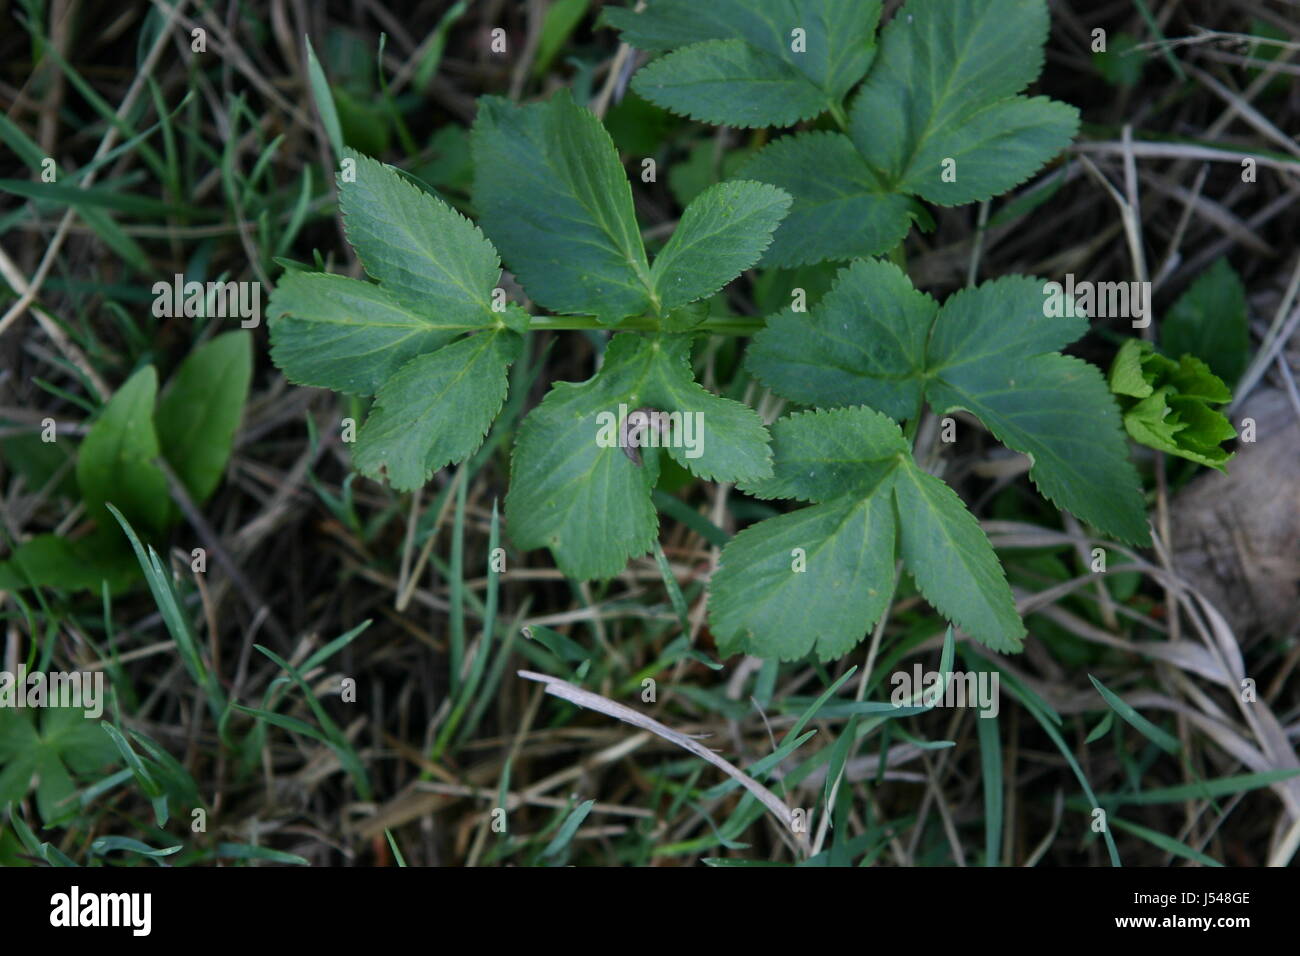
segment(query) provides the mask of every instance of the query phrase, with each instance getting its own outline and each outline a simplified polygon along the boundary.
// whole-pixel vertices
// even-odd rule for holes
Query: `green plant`
[[[0,707],[0,805],[23,799],[30,787],[35,786],[37,807],[43,821],[48,824],[70,817],[77,809],[75,802],[70,802],[77,789],[72,774],[87,775],[113,761],[115,752],[112,742],[102,733],[96,721],[84,719],[81,710],[65,707],[53,707],[37,712],[6,707]]]
[[[1236,431],[1226,417],[1210,406],[1225,404],[1231,400],[1231,390],[1199,359],[1187,353],[1175,361],[1157,352],[1151,343],[1130,338],[1119,351],[1110,370],[1111,390],[1120,398],[1125,428],[1133,439],[1145,445],[1222,471],[1232,456],[1221,447],[1222,442],[1236,437]]]
[[[784,126],[829,112],[838,131],[814,130],[781,137],[763,149],[739,174],[784,188],[795,200],[764,261],[767,266],[786,266],[883,254],[903,240],[913,219],[930,220],[918,199],[946,207],[988,199],[1021,183],[1067,146],[1078,128],[1075,108],[1046,98],[1017,95],[1039,75],[1049,23],[1043,0],[912,0],[875,36],[882,5],[878,1],[786,0],[776,3],[724,0],[704,10],[688,0],[658,0],[639,13],[608,7],[604,16],[632,46],[651,51],[674,50],[641,70],[632,83],[641,94],[670,110],[709,122],[737,126]],[[862,80],[850,102],[845,97]]]
[[[660,453],[643,447],[643,458],[598,438],[607,415],[635,408],[702,419],[700,448],[669,441],[668,456],[700,479],[733,482],[757,497],[797,499],[812,506],[763,520],[729,542],[711,584],[710,623],[723,649],[786,659],[845,654],[890,605],[898,557],[930,603],[972,636],[996,650],[1017,650],[1025,633],[1001,566],[977,522],[947,485],[927,472],[913,447],[923,413],[965,410],[1032,462],[1031,477],[1046,499],[1130,545],[1149,543],[1141,481],[1129,460],[1120,415],[1100,369],[1059,351],[1088,331],[1086,319],[1048,317],[1041,281],[1012,275],[957,293],[940,306],[879,254],[901,260],[901,242],[913,222],[932,223],[921,201],[947,206],[986,200],[1024,181],[1069,143],[1078,125],[1073,107],[1020,93],[1039,73],[1049,20],[1043,0],[910,0],[876,36],[879,2],[721,0],[704,8],[684,0],[651,0],[642,12],[607,7],[604,18],[633,46],[659,54],[632,81],[640,95],[686,117],[743,128],[816,123],[765,145],[727,181],[696,189],[672,235],[652,259],[638,230],[628,178],[602,122],[563,91],[529,106],[485,96],[470,138],[477,227],[410,176],[347,149],[337,179],[345,231],[372,282],[296,269],[284,275],[270,302],[273,359],[292,381],[376,399],[353,454],[358,471],[404,490],[420,487],[436,469],[474,454],[506,398],[510,367],[534,330],[603,330],[611,334],[597,373],[583,383],[558,382],[518,428],[506,505],[507,533],[521,549],[549,547],[562,571],[574,578],[609,578],[656,545]],[[691,348],[704,335],[753,336],[746,365],[775,394],[809,408],[777,421],[770,437],[758,413],[695,382]],[[852,260],[810,311],[803,287],[793,289],[789,306],[767,320],[730,315],[716,293],[751,266],[766,269]],[[506,299],[498,252],[532,301],[551,315],[537,315]]]
[[[171,497],[167,475],[159,463],[168,465],[192,502],[201,504],[212,496],[224,472],[248,393],[252,369],[251,337],[245,331],[223,333],[189,354],[158,397],[158,373],[152,364],[137,369],[103,406],[75,453],[75,481],[87,514],[97,524],[90,536],[75,540],[56,534],[37,535],[16,547],[8,560],[0,563],[0,588],[51,587],[97,591],[105,580],[114,591],[137,578],[125,541],[107,509],[111,501],[149,538],[161,536],[179,521],[181,514]],[[67,447],[69,440],[57,434],[57,423],[49,422],[43,447]]]

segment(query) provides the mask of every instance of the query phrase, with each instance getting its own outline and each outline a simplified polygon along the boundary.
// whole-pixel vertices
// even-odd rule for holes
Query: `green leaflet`
[[[474,127],[475,193],[483,224],[531,297],[554,312],[596,315],[611,325],[630,315],[650,314],[663,320],[680,307],[713,294],[758,261],[789,206],[790,196],[768,184],[730,181],[701,191],[686,209],[674,234],[650,268],[633,212],[630,185],[608,134],[595,115],[576,105],[566,90],[545,102],[519,107],[502,100],[485,99]]]
[[[1087,320],[1044,317],[1044,295],[1040,281],[1030,277],[1007,277],[950,296],[936,319],[928,353],[926,398],[940,414],[963,408],[978,417],[1002,443],[1031,457],[1030,477],[1045,497],[1101,530],[1131,544],[1148,545],[1150,538],[1140,480],[1128,457],[1115,404],[1105,398],[1105,379],[1098,369],[1082,360],[1056,352],[1087,332]]]
[[[339,189],[347,236],[378,285],[332,274],[289,272],[282,277],[268,305],[273,359],[293,382],[377,397],[375,409],[357,439],[356,468],[376,480],[386,474],[394,487],[404,491],[420,487],[439,467],[465,459],[477,449],[505,399],[508,366],[519,356],[530,317],[514,304],[502,307],[493,299],[501,269],[497,253],[478,228],[441,201],[416,188],[393,169],[348,150],[354,176],[340,172]],[[477,334],[454,341],[460,333],[479,330]]]
[[[385,291],[414,311],[432,317],[438,325],[475,329],[495,324],[491,296],[500,274],[500,263],[496,251],[477,227],[449,206],[416,187],[394,169],[348,149],[345,157],[355,162],[354,180],[344,172],[338,174],[339,201],[346,235],[369,275],[380,282]]]
[[[501,272],[498,255],[479,229],[446,204],[415,187],[392,168],[347,149],[346,166],[337,179],[346,233],[367,271],[381,286],[332,274],[290,272],[282,276],[268,303],[273,360],[292,382],[366,396],[375,393],[406,361],[439,348],[464,331],[512,324],[508,316],[493,310],[493,294]],[[513,324],[521,330],[527,326],[516,319]]]
[[[1057,351],[1086,332],[1086,319],[1046,317],[1041,282],[1027,277],[1006,277],[954,295],[942,306],[914,289],[904,274],[893,264],[872,260],[856,262],[841,272],[832,291],[809,313],[781,312],[754,339],[746,359],[755,375],[776,392],[801,404],[829,407],[866,403],[899,420],[914,417],[926,400],[941,414],[962,408],[977,416],[1002,443],[1031,457],[1031,477],[1044,496],[1096,527],[1129,543],[1150,542],[1140,482],[1128,458],[1118,414],[1098,369]]]
[[[151,365],[135,372],[109,401],[81,444],[76,467],[77,480],[88,515],[105,527],[109,516],[104,504],[111,501],[134,524],[152,534],[160,533],[168,525],[171,503],[166,477],[154,462],[161,450],[153,419],[158,374]]]
[[[687,208],[672,236],[654,261],[651,276],[661,309],[665,312],[715,293],[759,259],[790,205],[790,196],[773,186],[752,182],[729,182],[713,186],[700,193]]]
[[[521,355],[523,340],[519,334],[502,328],[485,331],[409,361],[378,390],[376,407],[359,433],[354,458],[356,469],[378,481],[385,472],[394,489],[411,490],[421,487],[438,469],[451,462],[460,462],[476,451],[505,400],[509,365]]]
[[[738,533],[726,547],[710,584],[709,622],[722,656],[743,652],[783,660],[799,660],[812,651],[822,660],[836,659],[851,650],[885,610],[893,574],[895,518],[888,486],[874,496],[858,501],[847,498],[770,518]],[[806,572],[794,571],[797,549],[802,549],[808,565]]]
[[[1039,75],[1049,20],[1044,0],[910,0],[882,30],[879,55],[850,108],[847,134],[816,132],[777,139],[740,170],[742,176],[772,183],[791,193],[795,202],[764,261],[769,266],[792,266],[825,259],[841,260],[883,253],[903,239],[916,212],[909,196],[948,206],[988,199],[1019,185],[1063,149],[1077,132],[1078,114],[1073,107],[1041,97],[1016,96]]]
[[[341,276],[318,273],[288,272],[282,276],[268,303],[272,358],[290,381],[302,385],[329,388],[350,394],[373,395],[394,372],[413,357],[440,347],[463,330],[438,324],[435,319],[403,305],[378,285]]]
[[[944,616],[995,651],[1020,651],[1025,633],[1003,571],[981,527],[956,494],[948,485],[909,462],[909,467],[901,468],[894,489],[900,524],[901,557],[923,595]]]
[[[1046,100],[1011,99],[1040,74],[1049,21],[1045,0],[910,0],[882,31],[880,56],[851,109],[851,136],[867,161],[897,185],[945,206],[989,198],[1018,184],[1068,143],[1077,129],[1077,110]],[[941,163],[944,157],[956,158],[955,182],[943,183]],[[988,151],[975,170],[968,172],[973,147]],[[1035,141],[1023,141],[1033,123],[1043,123]],[[968,153],[965,164],[959,154]]]
[[[1223,471],[1231,456],[1220,444],[1238,434],[1226,417],[1210,406],[1225,404],[1231,400],[1231,391],[1210,369],[1208,365],[1192,355],[1185,354],[1176,362],[1156,352],[1151,343],[1129,338],[1117,354],[1110,372],[1110,388],[1119,397],[1125,427],[1132,438],[1142,444]]]
[[[874,34],[881,7],[879,0],[711,0],[704,4],[680,0],[651,0],[640,14],[625,8],[606,7],[604,21],[620,29],[624,41],[647,51],[675,51],[650,63],[637,74],[632,84],[639,94],[672,111],[714,124],[744,127],[786,126],[837,107],[849,90],[865,74],[875,54]]]
[[[497,97],[481,97],[471,139],[475,168],[474,195],[482,226],[534,301],[557,313],[597,315],[609,322],[655,309],[650,271],[634,214],[630,185],[608,134],[595,115],[577,105],[565,89],[545,101],[520,107]]]
[[[599,371],[583,384],[558,383],[521,424],[512,462],[511,486],[505,504],[510,535],[520,548],[550,547],[561,570],[573,578],[609,578],[622,570],[629,558],[650,551],[657,535],[657,513],[649,498],[659,472],[659,457],[653,448],[641,448],[642,466],[635,465],[618,443],[620,413],[647,407],[667,412],[698,413],[699,418],[690,420],[692,448],[679,441],[665,450],[681,465],[702,477],[715,480],[758,480],[771,472],[767,432],[757,414],[745,406],[713,395],[694,382],[689,362],[690,335],[642,336],[629,333],[613,337]]]
[[[1162,350],[1169,355],[1191,354],[1204,361],[1215,375],[1230,387],[1237,383],[1249,360],[1248,316],[1245,290],[1240,278],[1226,259],[1218,259],[1197,278],[1174,304],[1160,325],[1160,342]]]
[[[795,197],[789,216],[777,231],[763,262],[766,266],[791,267],[829,260],[871,255],[891,249],[905,238],[914,218],[913,201],[904,194],[887,190],[878,174],[866,163],[847,136],[831,132],[815,131],[779,138],[739,169],[739,175],[775,185]]]
[[[936,134],[918,146],[901,181],[900,188],[941,206],[953,206],[985,200],[1006,192],[1019,185],[1071,143],[1077,131],[1079,120],[1076,108],[1044,97],[1017,97],[990,105],[951,131]]]
[[[902,547],[899,556],[930,603],[978,640],[999,651],[1019,651],[1024,631],[1001,567],[978,524],[949,486],[919,469],[898,426],[877,411],[861,407],[798,413],[773,425],[774,472],[772,478],[743,487],[759,498],[791,498],[813,502],[811,507],[765,520],[737,534],[725,548],[710,585],[710,625],[723,653],[745,652],[789,661],[813,652],[821,659],[837,658],[852,649],[885,611],[893,583],[896,538]]]
[[[225,469],[247,398],[252,369],[251,338],[247,331],[234,331],[219,336],[192,352],[182,363],[160,398],[155,418],[160,445],[163,453],[195,504],[203,504],[215,490]]]
[[[827,110],[828,99],[793,67],[748,45],[742,40],[717,40],[702,42],[654,61],[638,72],[632,86],[642,96],[670,110],[707,123],[748,128],[791,125]]]
[[[939,305],[931,297],[916,290],[901,269],[868,259],[839,272],[830,290],[810,312],[801,314],[788,309],[769,320],[767,327],[755,337],[748,352],[748,365],[757,377],[780,394],[804,405],[828,407],[867,404],[898,420],[914,417],[924,394],[925,345]]]

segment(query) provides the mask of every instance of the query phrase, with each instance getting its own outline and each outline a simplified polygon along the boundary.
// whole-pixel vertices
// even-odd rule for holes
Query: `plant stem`
[[[915,443],[917,436],[918,427],[925,410],[924,394],[918,397],[915,411],[906,421],[904,425],[903,432],[904,437],[908,442],[913,444],[913,455],[915,456],[916,450]]]
[[[833,118],[842,132],[848,132],[849,125],[847,115],[842,105],[838,102],[830,103],[829,110]]]

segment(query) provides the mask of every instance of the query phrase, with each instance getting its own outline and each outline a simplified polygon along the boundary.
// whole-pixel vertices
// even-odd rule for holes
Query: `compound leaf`
[[[268,304],[273,360],[294,383],[365,395],[372,394],[410,359],[443,346],[461,332],[505,324],[520,331],[527,327],[516,306],[497,313],[491,299],[501,271],[494,249],[474,226],[436,199],[416,189],[390,168],[352,153],[358,164],[356,182],[339,182],[345,208],[354,207],[347,222],[349,238],[366,257],[370,273],[385,282],[382,286],[337,275],[291,271],[282,277]],[[376,217],[379,212],[402,225],[388,236],[387,221]],[[417,213],[427,217],[427,223],[404,217]],[[357,206],[365,198],[376,200],[377,206]],[[384,251],[396,249],[390,262]]]
[[[774,476],[743,488],[761,498],[793,498],[817,502],[810,507],[768,519],[737,534],[724,549],[710,585],[710,625],[724,654],[741,651],[789,661],[813,652],[827,660],[850,651],[886,609],[894,578],[896,531],[904,563],[931,604],[980,641],[997,650],[1018,651],[1024,631],[1009,588],[989,542],[953,490],[917,467],[899,427],[883,414],[860,406],[791,415],[773,425]]]
[[[836,407],[864,402],[898,419],[914,417],[923,398],[941,414],[962,408],[977,416],[1000,441],[1032,458],[1031,478],[1046,497],[1091,524],[1129,543],[1149,542],[1140,482],[1128,458],[1118,412],[1098,368],[1056,352],[1087,331],[1083,318],[1051,316],[1038,280],[1009,276],[954,295],[941,307],[916,291],[896,265],[863,260],[842,271],[835,286],[807,316],[784,312],[756,337],[747,361],[758,378],[779,393],[802,403]]]
[[[814,132],[776,139],[741,170],[742,176],[774,184],[790,193],[795,200],[764,261],[768,265],[785,267],[823,260],[841,260],[884,253],[902,240],[920,210],[912,195],[946,206],[990,198],[1021,183],[1062,150],[1077,132],[1078,114],[1073,107],[1040,97],[1015,96],[1039,74],[1049,20],[1044,0],[910,0],[882,31],[881,52],[850,108],[847,134]]]
[[[1049,23],[1045,0],[910,0],[882,31],[879,58],[851,108],[850,134],[864,157],[896,187],[915,189],[936,203],[952,204],[986,198],[1014,185],[1055,155],[1074,133],[1078,113],[1068,106],[1008,105],[1007,101],[1039,76]],[[956,167],[956,183],[943,184],[936,161],[959,153],[965,154]],[[1029,119],[1048,123],[1032,135],[1024,125]],[[1009,157],[1006,168],[995,165]]]
[[[284,275],[270,302],[272,357],[292,381],[359,394],[377,394],[376,404],[357,441],[356,467],[376,480],[386,474],[396,489],[416,489],[444,464],[465,459],[477,449],[505,399],[507,367],[518,357],[530,318],[515,304],[502,308],[494,295],[502,268],[495,249],[479,229],[440,200],[419,189],[396,170],[348,150],[338,181],[347,237],[377,285],[340,276],[293,272]],[[483,330],[449,345],[461,332]]]

